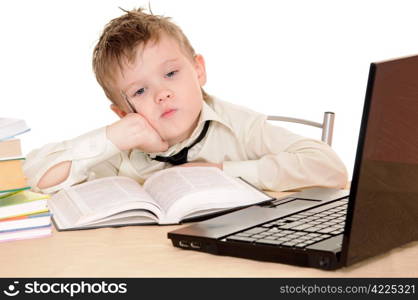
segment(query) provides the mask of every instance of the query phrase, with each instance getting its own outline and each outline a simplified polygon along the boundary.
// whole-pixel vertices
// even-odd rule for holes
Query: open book
[[[51,197],[49,204],[57,230],[69,230],[84,229],[111,226],[121,226],[143,224],[177,224],[186,220],[192,220],[198,217],[206,216],[270,200],[272,198],[239,178],[230,177],[220,170],[212,167],[174,167],[157,172],[147,179],[142,187],[132,178],[118,176],[101,178],[63,189]]]

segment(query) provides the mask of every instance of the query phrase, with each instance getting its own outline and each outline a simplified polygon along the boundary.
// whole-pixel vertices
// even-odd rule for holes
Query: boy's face
[[[116,87],[122,94],[118,108],[112,108],[120,117],[124,116],[128,106],[124,97],[128,98],[139,114],[144,117],[163,139],[171,146],[188,138],[196,127],[203,101],[201,87],[207,82],[203,57],[198,55],[194,58],[189,57],[180,47],[174,39],[162,34],[158,42],[150,42],[144,47],[139,45],[134,63],[125,63],[121,74],[117,79]]]

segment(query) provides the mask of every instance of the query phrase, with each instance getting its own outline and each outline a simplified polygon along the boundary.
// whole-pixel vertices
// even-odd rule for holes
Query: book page
[[[210,214],[217,212],[255,204],[271,199],[270,196],[260,193],[254,193],[254,191],[242,189],[214,189],[210,190],[200,191],[185,197],[174,203],[170,208],[170,210],[167,214],[166,219],[171,222],[180,216],[182,220]]]
[[[222,209],[229,207],[267,200],[267,196],[255,189],[244,183],[239,182],[234,178],[227,175],[219,169],[211,167],[173,167],[175,168],[166,169],[155,174],[148,179],[144,185],[145,190],[156,200],[166,213],[170,211],[170,222],[175,222],[173,218],[182,217],[186,214],[190,214],[197,210],[214,209]],[[200,195],[195,198],[191,195]]]
[[[143,210],[132,210],[123,212],[114,215],[89,223],[89,227],[96,226],[101,226],[105,225],[108,226],[117,225],[124,224],[122,225],[137,224],[139,223],[144,224],[154,224],[158,222],[157,217],[153,214],[147,211]]]
[[[85,224],[123,211],[138,209],[145,209],[149,210],[157,216],[161,215],[159,206],[145,191],[135,180],[125,177],[116,176],[102,178],[64,189],[52,197],[51,201],[52,205],[61,217],[69,223]]]
[[[68,193],[63,190],[53,196],[52,198],[48,199],[48,206],[53,216],[54,221],[59,228],[67,228],[71,227],[79,220],[83,213],[74,205],[73,201],[69,198]]]
[[[169,168],[161,171],[155,174],[148,178],[144,185],[144,188],[147,193],[152,196],[154,200],[158,203],[165,213],[173,203],[178,199],[193,192],[194,188],[187,180],[176,171],[176,168]]]

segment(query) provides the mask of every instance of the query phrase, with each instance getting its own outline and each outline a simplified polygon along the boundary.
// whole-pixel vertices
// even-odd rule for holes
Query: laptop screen
[[[362,259],[382,253],[388,250],[411,241],[418,239],[418,56],[404,58],[371,64],[364,108],[352,183],[346,229],[347,234],[344,238],[342,258],[346,265],[350,265]]]

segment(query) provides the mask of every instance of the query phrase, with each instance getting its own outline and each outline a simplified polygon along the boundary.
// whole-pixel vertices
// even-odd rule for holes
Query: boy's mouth
[[[175,111],[176,113],[177,109],[168,109],[166,110],[165,110],[161,116],[161,118],[168,118],[175,114]]]

